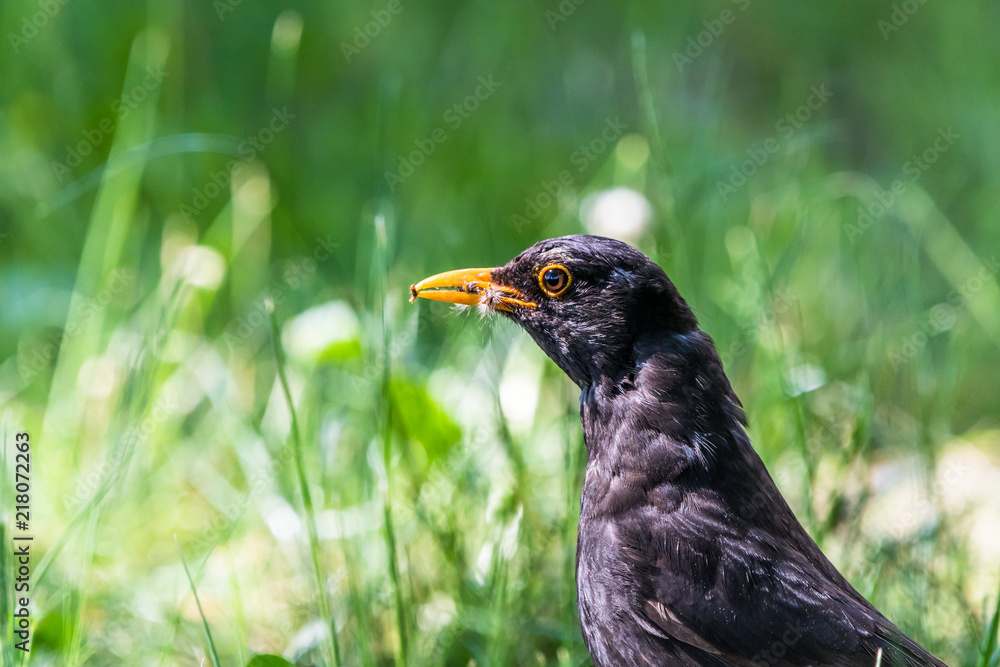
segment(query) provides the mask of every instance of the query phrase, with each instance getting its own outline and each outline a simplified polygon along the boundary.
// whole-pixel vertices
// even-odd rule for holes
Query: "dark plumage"
[[[577,561],[579,609],[586,644],[597,667],[668,665],[872,665],[901,666],[944,665],[891,624],[846,581],[803,529],[780,494],[745,433],[746,419],[710,337],[699,329],[693,313],[660,267],[627,244],[601,237],[569,236],[537,243],[502,267],[449,272],[428,279],[411,288],[412,296],[480,306],[500,312],[524,328],[556,364],[581,388],[581,417],[589,456],[581,500]]]

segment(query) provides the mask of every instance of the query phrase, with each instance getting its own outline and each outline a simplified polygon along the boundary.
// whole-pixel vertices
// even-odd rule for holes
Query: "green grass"
[[[348,62],[343,50],[385,5],[354,3],[63,3],[32,36],[17,40],[43,4],[14,0],[0,6],[0,422],[5,481],[0,488],[0,657],[6,665],[221,664],[378,665],[586,665],[589,661],[578,627],[573,573],[579,493],[585,462],[576,389],[515,327],[435,303],[407,304],[409,284],[444,269],[500,264],[539,239],[588,230],[580,209],[589,195],[619,187],[643,194],[653,215],[633,241],[665,267],[714,339],[749,416],[753,441],[797,514],[844,574],[898,625],[953,665],[996,665],[1000,550],[991,535],[1000,514],[1000,411],[995,397],[1000,345],[996,138],[1000,10],[992,4],[924,4],[893,32],[879,27],[895,12],[892,1],[805,8],[793,3],[581,4],[561,22],[557,4],[406,3]],[[19,430],[32,435],[33,653],[25,657],[10,644],[11,441]],[[736,17],[688,62],[677,58],[726,8]],[[400,182],[385,177],[429,144],[434,150]],[[947,130],[956,135],[923,170],[913,164]],[[764,154],[743,184],[732,170]],[[477,85],[489,77],[500,85],[475,99]],[[453,106],[471,96],[477,109],[457,115]],[[799,111],[823,85],[829,99]],[[610,124],[625,130],[596,144]]]
[[[177,544],[178,556],[191,588],[192,595],[195,601],[204,630],[206,643],[208,647],[213,667],[220,667],[220,662],[211,633],[209,625],[198,597],[196,585],[185,560],[179,544]]]
[[[289,388],[284,365],[285,361],[280,342],[280,333],[277,321],[274,315],[273,303],[268,301],[265,306],[268,311],[272,345],[278,377],[290,418],[292,446],[296,475],[308,532],[310,558],[312,563],[320,614],[329,637],[329,650],[325,658],[332,661],[335,666],[340,664],[340,653],[336,628],[333,622],[326,588],[326,578],[323,571],[321,548],[317,532],[314,507],[303,460],[302,443],[295,407]]]

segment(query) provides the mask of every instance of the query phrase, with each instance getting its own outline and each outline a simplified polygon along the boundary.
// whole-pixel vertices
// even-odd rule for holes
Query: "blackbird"
[[[581,389],[580,410],[588,457],[581,499],[576,569],[579,613],[585,642],[596,667],[682,665],[789,666],[852,665],[916,666],[945,664],[905,635],[860,595],[829,561],[794,516],[748,439],[743,408],[726,375],[713,343],[664,271],[647,257],[625,243],[603,237],[574,235],[539,242],[499,268],[452,271],[433,276],[411,287],[411,301],[418,297],[473,306],[503,315],[517,323]]]

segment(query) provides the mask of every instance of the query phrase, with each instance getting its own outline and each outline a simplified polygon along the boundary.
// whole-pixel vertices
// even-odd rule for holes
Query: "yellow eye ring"
[[[557,297],[563,294],[569,287],[572,282],[572,277],[569,271],[563,266],[559,264],[551,264],[544,267],[538,274],[539,286],[546,295],[550,297]]]

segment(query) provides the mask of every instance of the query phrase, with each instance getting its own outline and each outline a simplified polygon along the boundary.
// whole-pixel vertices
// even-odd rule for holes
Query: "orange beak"
[[[463,305],[473,306],[484,305],[491,308],[512,311],[514,307],[536,308],[537,304],[529,301],[516,289],[493,282],[492,277],[493,268],[474,268],[450,271],[431,276],[410,287],[411,303],[418,297]]]

